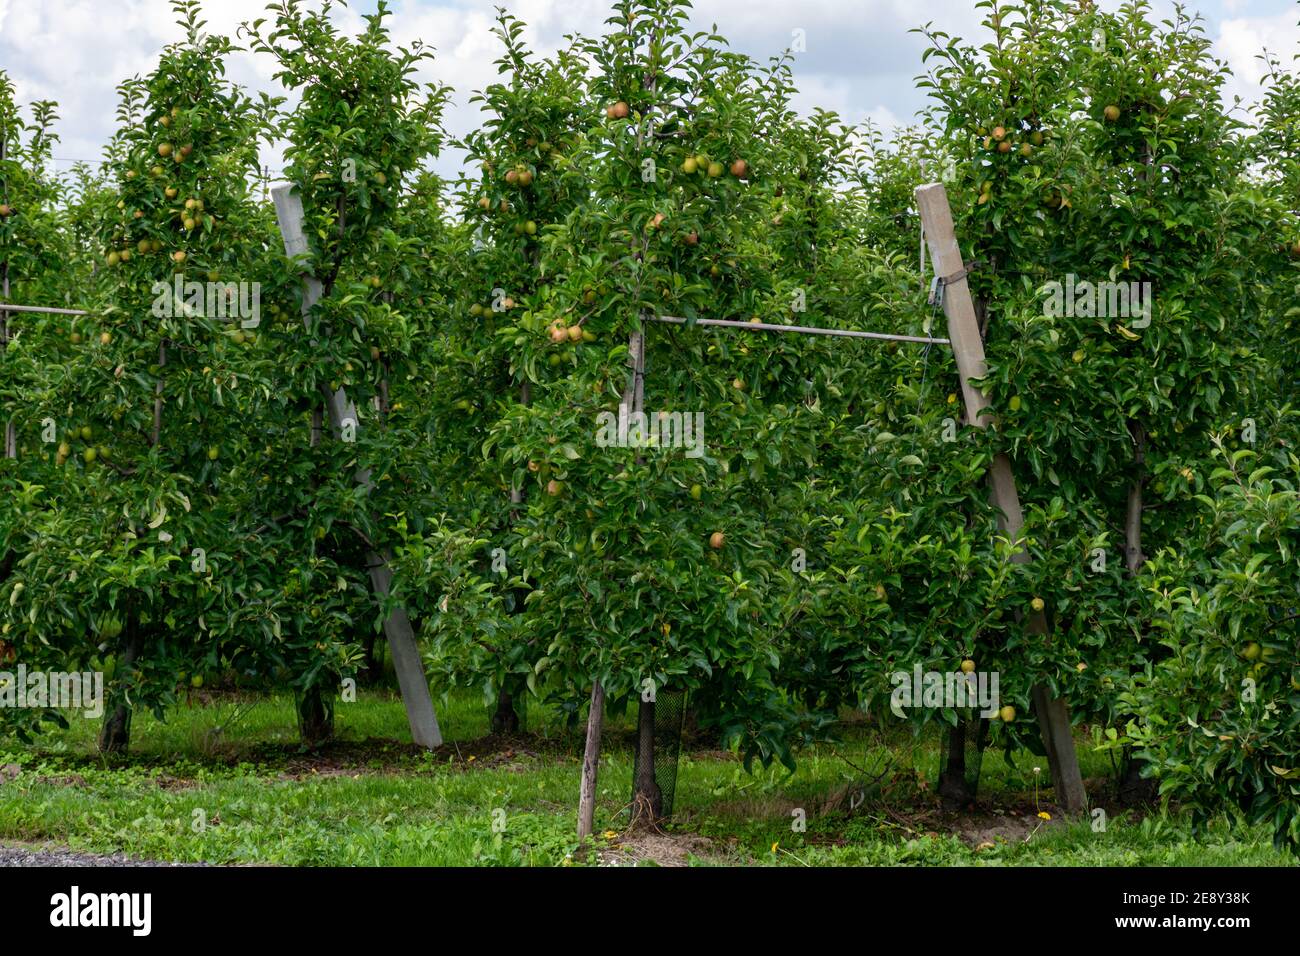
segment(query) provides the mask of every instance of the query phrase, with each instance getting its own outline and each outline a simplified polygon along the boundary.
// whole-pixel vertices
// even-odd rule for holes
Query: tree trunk
[[[301,743],[308,747],[314,747],[327,742],[333,738],[334,730],[334,716],[332,702],[327,702],[320,686],[314,685],[301,694],[297,702],[298,719]]]
[[[496,710],[491,719],[490,728],[492,733],[513,735],[519,732],[521,721],[514,704],[514,700],[506,685],[508,678],[503,677],[502,684],[499,692]],[[511,614],[518,624],[524,611],[525,604],[528,594],[527,588],[516,588],[511,593],[512,597]],[[521,507],[525,499],[523,488],[511,488],[510,493],[511,508],[509,516],[512,527],[518,524]],[[524,381],[520,386],[520,404],[526,407],[530,404],[530,382]]]
[[[381,678],[381,670],[376,650],[377,644],[377,633],[368,630],[362,640],[363,660],[359,675],[363,684],[367,686],[374,686],[378,684]]]
[[[1142,548],[1142,522],[1145,455],[1147,437],[1143,424],[1131,419],[1127,425],[1134,444],[1135,471],[1128,493],[1125,527],[1125,564],[1130,577],[1135,577],[1145,559]],[[1120,802],[1126,805],[1140,804],[1153,800],[1157,794],[1156,780],[1142,778],[1144,762],[1137,759],[1128,746],[1122,752],[1119,786]]]
[[[3,428],[3,457],[7,459],[15,459],[17,455],[16,429],[12,419],[5,422]],[[10,300],[10,267],[7,258],[0,266],[0,295],[6,303]],[[6,349],[9,339],[8,323],[9,313],[5,311],[0,311],[0,353]],[[0,130],[0,163],[5,159],[7,146],[4,132]],[[8,203],[8,183],[4,181],[2,193],[4,202]]]
[[[946,765],[941,774],[939,784],[939,793],[944,803],[954,809],[968,805],[975,798],[967,782],[966,752],[967,722],[960,718],[958,724],[948,729],[948,753]]]
[[[655,826],[662,818],[662,795],[655,778],[655,702],[641,700],[639,707],[638,738],[632,817],[632,826]]]
[[[516,735],[520,730],[520,718],[515,708],[513,698],[510,692],[503,686],[499,691],[496,710],[492,716],[490,726],[491,732],[495,734]]]
[[[127,612],[126,631],[120,644],[115,667],[113,692],[110,698],[110,707],[105,716],[99,739],[99,751],[105,755],[126,753],[130,743],[131,708],[122,690],[125,674],[129,671],[142,650],[143,641],[133,612]]]
[[[1130,575],[1135,575],[1144,561],[1142,550],[1142,519],[1146,437],[1145,427],[1135,420],[1130,420],[1127,425],[1134,444],[1135,472],[1129,488],[1128,495],[1125,526],[1125,555],[1126,567]]]

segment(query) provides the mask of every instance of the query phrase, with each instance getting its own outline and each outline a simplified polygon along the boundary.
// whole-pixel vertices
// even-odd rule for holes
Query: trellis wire
[[[667,316],[649,316],[652,321],[669,324],[730,327],[755,331],[788,332],[806,334],[905,342],[929,345],[940,344],[946,345],[951,344],[948,339],[919,336],[912,336],[852,330],[841,330],[747,321],[709,319],[697,319],[693,321],[681,317]]]

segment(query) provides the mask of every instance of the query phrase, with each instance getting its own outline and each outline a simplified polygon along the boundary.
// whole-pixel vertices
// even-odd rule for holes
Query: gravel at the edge
[[[191,864],[162,861],[134,859],[121,854],[103,855],[86,853],[53,846],[0,844],[0,867],[149,867],[204,866],[209,864]]]

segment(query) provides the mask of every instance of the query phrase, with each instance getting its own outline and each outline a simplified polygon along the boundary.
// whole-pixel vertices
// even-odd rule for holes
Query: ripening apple
[[[179,264],[184,262],[187,257],[187,253],[183,250],[177,250],[172,255],[173,261]]]
[[[551,479],[546,486],[546,490],[547,494],[553,497],[560,495],[563,489],[563,484],[556,479]]]
[[[1006,154],[1012,150],[1012,143],[1008,140],[1002,140],[997,147],[999,153]]]
[[[174,199],[178,194],[177,188],[173,187],[167,187],[164,191],[166,198],[170,199]]]
[[[725,168],[722,163],[714,161],[710,163],[707,170],[707,174],[709,178],[719,178],[724,174]]]
[[[111,333],[106,331],[100,334],[100,344],[106,346],[110,343],[112,338]]]
[[[485,196],[480,198],[478,202],[479,208],[484,211],[488,211],[491,207],[491,203],[489,198]]]
[[[220,449],[216,446],[210,446],[207,452],[207,456],[210,461],[217,461],[220,455]]]
[[[689,491],[690,497],[695,500],[700,500],[702,496],[702,486],[698,483],[692,485]]]
[[[1045,607],[1045,602],[1039,597],[1034,597],[1031,601],[1031,607],[1033,611],[1037,613],[1043,611]]]
[[[536,222],[529,220],[524,225],[524,231],[527,235],[532,236],[537,235],[538,227]]]
[[[991,132],[991,136],[994,141],[1000,142],[1004,140],[1007,134],[1006,129],[1000,125],[993,128]]]
[[[743,179],[747,178],[749,170],[747,162],[743,159],[737,159],[731,164],[730,171],[733,176],[739,179]]]
[[[560,344],[568,340],[568,331],[565,326],[557,324],[553,326],[550,331],[550,338],[555,344]]]
[[[630,113],[630,109],[629,104],[624,101],[617,101],[612,108],[612,116],[616,119],[623,119],[628,117]]]
[[[513,185],[517,183],[520,174],[515,168],[507,171],[504,178],[508,184]]]
[[[725,536],[723,532],[718,531],[711,534],[709,541],[710,547],[715,550],[719,550],[725,545]]]
[[[1104,109],[1103,113],[1106,120],[1110,122],[1115,122],[1120,118],[1121,112],[1119,107],[1115,105],[1107,105]]]
[[[693,156],[688,156],[683,162],[681,168],[682,172],[688,175],[694,175],[698,170],[698,164],[696,160]]]
[[[525,169],[518,174],[518,183],[521,188],[528,188],[533,182],[534,176],[531,170]]]
[[[1006,705],[999,709],[998,715],[1001,720],[1006,723],[1014,722],[1016,718],[1016,711],[1014,707],[1010,705]]]
[[[92,464],[97,459],[98,455],[96,448],[88,448],[82,453],[83,461],[87,464]]]
[[[570,341],[575,343],[582,340],[583,336],[583,330],[579,325],[575,325],[568,328],[567,332],[567,336]]]
[[[974,661],[970,659],[964,659],[961,663],[960,668],[962,673],[969,674],[973,673],[976,669],[976,665]]]
[[[1083,349],[1078,349],[1072,355],[1072,360],[1076,363],[1082,363],[1086,357]]]
[[[120,257],[118,253],[114,251],[109,253],[106,258],[106,264],[111,267],[116,265],[120,262]]]
[[[157,146],[157,151],[160,156],[165,158],[173,154],[173,147],[171,143],[165,142]]]

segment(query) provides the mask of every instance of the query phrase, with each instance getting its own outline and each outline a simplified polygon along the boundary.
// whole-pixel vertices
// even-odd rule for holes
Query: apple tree
[[[320,655],[295,677],[304,732],[324,737],[332,725],[332,688],[362,660],[358,620],[378,627],[389,609],[368,596],[367,554],[383,554],[395,533],[387,516],[403,514],[413,495],[432,481],[426,470],[395,472],[394,465],[428,462],[408,451],[429,438],[413,434],[414,420],[393,414],[407,399],[397,396],[398,381],[417,378],[422,311],[437,316],[438,285],[427,288],[420,272],[427,267],[436,221],[413,220],[411,202],[436,203],[438,188],[421,167],[443,144],[441,114],[448,90],[412,78],[431,52],[418,42],[409,49],[393,46],[387,29],[388,5],[381,3],[356,36],[348,36],[332,21],[332,3],[315,10],[295,0],[270,5],[272,16],[247,25],[253,49],[274,59],[277,79],[300,98],[285,120],[287,177],[303,204],[308,253],[286,271],[319,279],[322,295],[302,318],[290,316],[275,337],[280,372],[279,419],[285,426],[274,453],[285,469],[267,501],[274,514],[290,516],[282,527],[295,536],[297,561],[282,569],[302,606]],[[332,396],[344,396],[356,413],[356,422],[325,422],[324,406]],[[416,234],[406,227],[422,221],[430,229]]]

